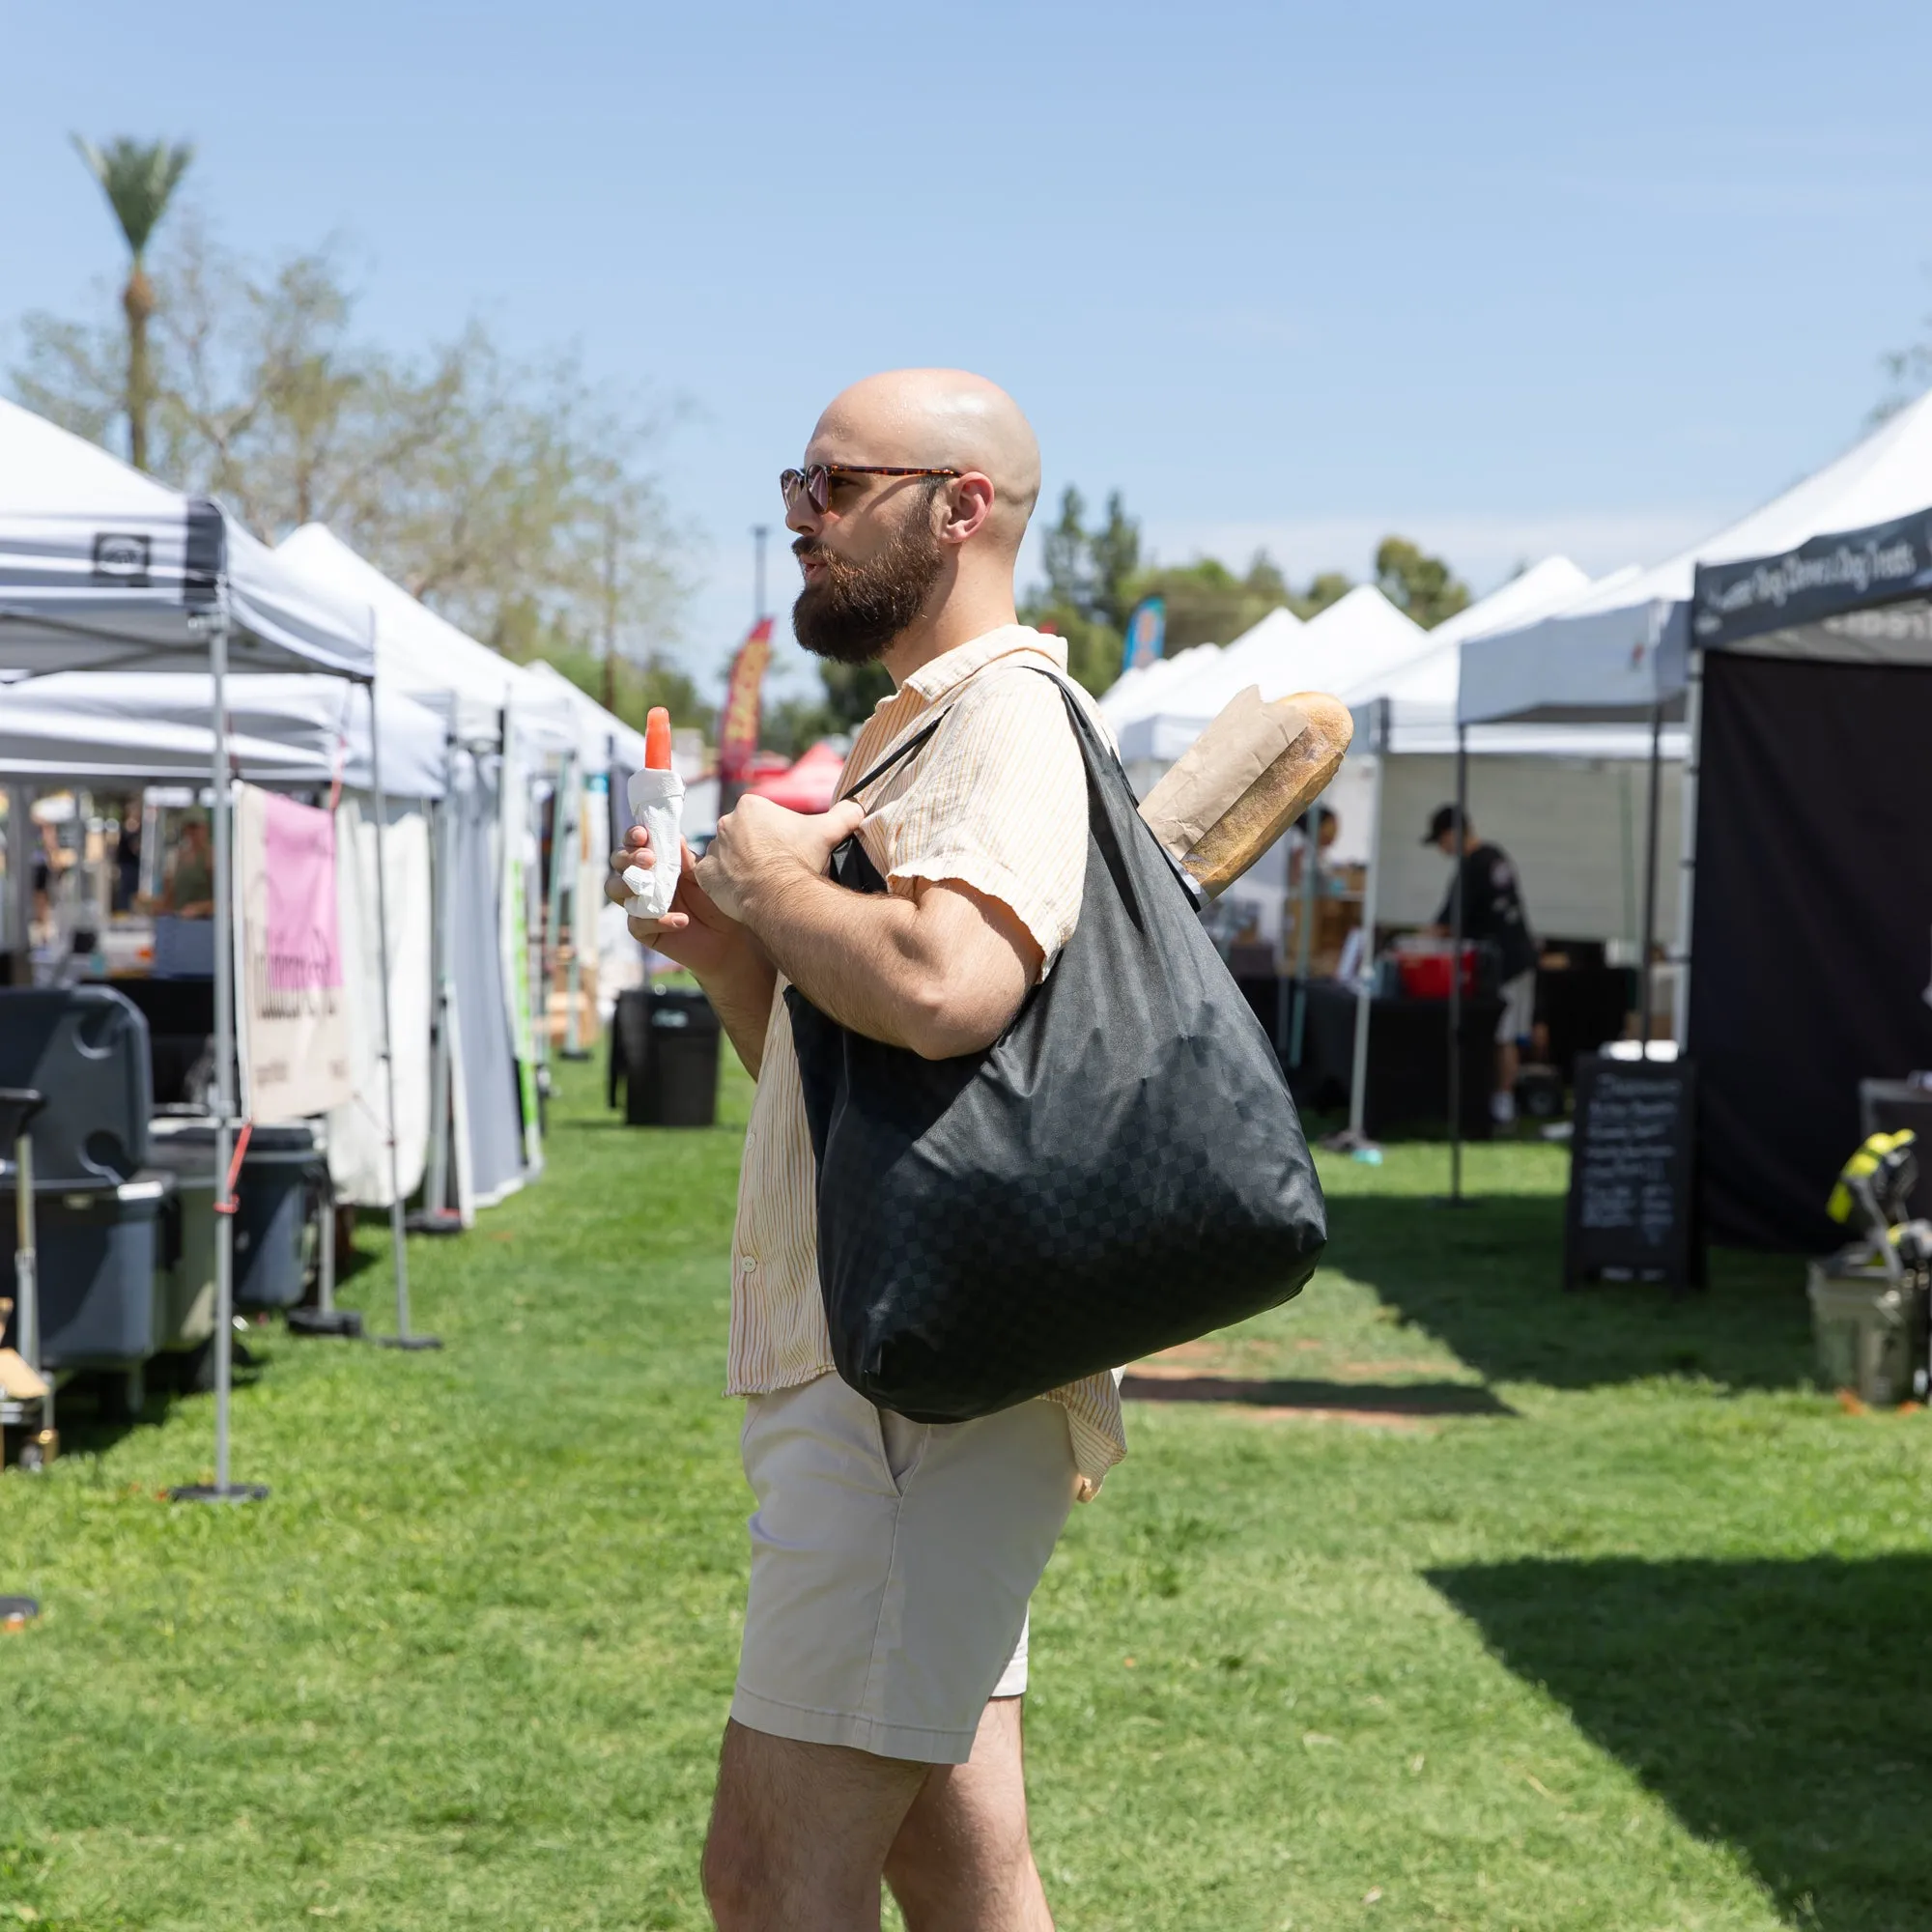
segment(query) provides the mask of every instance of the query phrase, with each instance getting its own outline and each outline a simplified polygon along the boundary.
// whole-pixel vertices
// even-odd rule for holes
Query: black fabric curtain
[[[1689,1046],[1698,1061],[1707,1228],[1716,1240],[1823,1253],[1846,1238],[1823,1209],[1834,1177],[1861,1138],[1857,1082],[1932,1066],[1932,668],[1814,664],[1713,651],[1706,657]]]

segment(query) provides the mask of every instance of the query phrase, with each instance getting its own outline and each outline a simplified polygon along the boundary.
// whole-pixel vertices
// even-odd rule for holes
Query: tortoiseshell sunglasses
[[[947,478],[956,477],[964,473],[954,469],[851,465],[845,464],[811,464],[803,469],[789,468],[781,472],[780,487],[788,512],[802,491],[816,512],[822,514],[828,509],[831,478],[835,475],[857,474],[900,477],[923,476]]]

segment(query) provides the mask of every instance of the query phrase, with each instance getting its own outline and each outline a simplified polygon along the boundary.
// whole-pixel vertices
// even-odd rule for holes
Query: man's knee
[[[721,1932],[733,1932],[759,1924],[759,1914],[774,1902],[771,1864],[767,1848],[760,1848],[740,1821],[714,1814],[705,1843],[700,1867],[702,1890],[707,1905]]]

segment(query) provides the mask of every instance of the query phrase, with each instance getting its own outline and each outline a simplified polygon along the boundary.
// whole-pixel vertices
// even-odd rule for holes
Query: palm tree
[[[122,136],[108,143],[104,151],[77,134],[73,143],[104,192],[129,247],[132,265],[123,296],[128,330],[128,365],[126,398],[130,461],[137,469],[148,469],[148,412],[153,391],[148,347],[148,326],[155,309],[154,290],[143,266],[146,246],[193,156],[191,144],[142,143]]]

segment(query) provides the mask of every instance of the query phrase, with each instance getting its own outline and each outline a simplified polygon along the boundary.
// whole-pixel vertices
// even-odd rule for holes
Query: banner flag
[[[291,1122],[342,1106],[355,1098],[338,925],[335,826],[332,814],[244,784],[236,804],[237,871],[241,894],[241,1035],[249,1117],[261,1124]]]
[[[1122,672],[1146,667],[1164,656],[1165,605],[1163,597],[1153,596],[1143,600],[1130,614],[1126,626],[1122,667]]]
[[[761,718],[761,687],[771,651],[773,620],[767,616],[753,625],[733,660],[719,725],[719,774],[724,784],[742,784],[749,781],[758,745]]]

